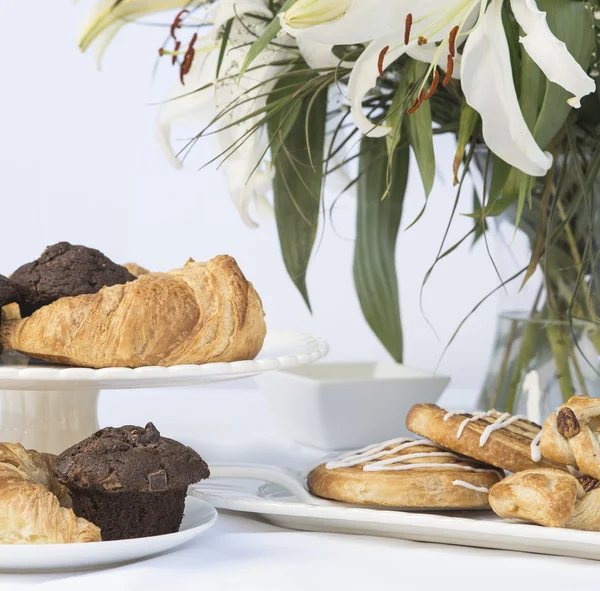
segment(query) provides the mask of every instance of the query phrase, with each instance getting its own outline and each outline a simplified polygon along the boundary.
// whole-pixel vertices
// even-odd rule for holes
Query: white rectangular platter
[[[501,519],[489,511],[419,512],[365,508],[317,499],[307,492],[297,490],[298,495],[291,495],[289,488],[276,483],[257,480],[212,478],[207,482],[193,487],[189,492],[219,509],[255,514],[278,526],[297,530],[392,537],[417,541],[536,553],[600,560],[600,533],[543,527],[531,524]],[[313,505],[310,497],[316,499]]]

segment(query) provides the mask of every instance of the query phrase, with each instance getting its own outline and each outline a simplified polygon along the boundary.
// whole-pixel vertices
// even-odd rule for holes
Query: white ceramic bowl
[[[298,443],[332,451],[353,449],[400,436],[410,435],[405,426],[405,416],[415,403],[435,403],[449,383],[449,378],[395,364],[357,363],[321,363],[282,371],[269,372],[255,378],[287,435]]]

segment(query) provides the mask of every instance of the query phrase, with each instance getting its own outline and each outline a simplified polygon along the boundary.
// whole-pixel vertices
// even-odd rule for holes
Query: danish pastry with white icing
[[[523,417],[493,410],[485,412],[448,412],[434,404],[417,404],[408,413],[406,423],[408,430],[456,452],[507,471],[514,472],[536,468],[556,468],[566,470],[564,466],[556,464],[540,453],[539,446],[541,427]]]
[[[498,470],[445,449],[429,441],[406,438],[398,438],[345,454],[316,468],[309,474],[308,485],[311,492],[320,497],[356,504],[378,505],[399,508],[460,509],[488,508],[487,493],[488,489],[503,478],[503,474]]]

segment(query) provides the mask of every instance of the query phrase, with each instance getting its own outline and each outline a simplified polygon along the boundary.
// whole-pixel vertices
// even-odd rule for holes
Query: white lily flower
[[[221,164],[227,177],[230,196],[245,223],[253,228],[257,225],[250,215],[251,208],[264,216],[273,210],[265,197],[272,188],[271,166],[268,160],[268,139],[265,127],[254,130],[262,115],[256,115],[246,118],[266,106],[267,96],[276,84],[277,76],[290,67],[284,63],[297,55],[297,51],[271,44],[261,53],[240,80],[239,73],[249,45],[262,31],[266,21],[253,18],[258,15],[273,18],[266,0],[222,0],[214,6],[212,13],[215,28],[196,45],[196,56],[191,69],[184,79],[185,85],[177,82],[161,109],[158,119],[158,139],[165,153],[174,166],[181,167],[181,163],[172,147],[171,136],[173,125],[209,125],[217,115],[230,109],[211,125],[219,155],[236,145],[236,150]],[[222,28],[231,18],[235,19],[230,30],[228,46],[223,58],[218,81],[216,75],[221,42],[218,36]]]
[[[210,16],[202,20],[213,25],[208,35],[198,39],[194,47],[195,55],[190,71],[185,75],[184,84],[177,81],[159,112],[157,134],[160,145],[169,161],[177,168],[181,168],[180,149],[173,150],[171,141],[172,127],[196,125],[200,130],[209,125],[217,115],[226,109],[232,108],[211,127],[219,154],[226,152],[233,146],[238,147],[221,163],[227,179],[230,196],[245,223],[250,226],[257,225],[249,213],[252,208],[262,217],[272,216],[272,207],[265,196],[272,190],[272,168],[268,158],[269,143],[266,128],[254,129],[262,116],[256,116],[240,121],[265,106],[268,94],[276,84],[277,76],[288,68],[283,62],[297,57],[299,51],[312,69],[329,68],[339,65],[339,59],[332,54],[333,46],[306,40],[295,45],[294,40],[283,32],[276,40],[280,45],[270,45],[258,57],[239,81],[239,71],[249,47],[273,17],[268,0],[174,0],[101,0],[90,17],[81,37],[81,48],[85,49],[96,40],[101,55],[119,29],[130,20],[153,13],[180,8],[192,9],[210,5]],[[222,60],[218,81],[216,77],[218,58],[221,46],[220,34],[229,19],[234,19],[230,33],[228,47]]]
[[[465,43],[459,70],[465,99],[481,115],[485,142],[495,154],[513,166],[533,176],[543,176],[552,164],[552,158],[537,145],[522,115],[515,89],[507,40],[501,17],[502,2],[509,1],[514,15],[525,34],[520,40],[528,54],[550,80],[573,94],[568,103],[577,108],[582,97],[595,91],[595,83],[582,69],[562,42],[553,35],[546,22],[546,15],[538,9],[535,0],[492,0],[489,4],[486,0],[353,0],[350,5],[333,0],[297,0],[292,15],[285,13],[280,17],[290,35],[323,43],[346,44],[370,42],[356,64],[349,81],[348,94],[355,123],[365,133],[376,138],[389,134],[390,128],[383,125],[376,126],[365,115],[362,104],[365,96],[375,85],[379,74],[403,54],[431,64],[429,74],[435,76],[431,85],[436,86],[437,67],[446,71],[445,84],[459,69],[457,47]],[[419,94],[422,98],[428,96],[425,80]],[[319,15],[335,14],[333,18],[319,20]],[[337,13],[333,8],[341,5]]]

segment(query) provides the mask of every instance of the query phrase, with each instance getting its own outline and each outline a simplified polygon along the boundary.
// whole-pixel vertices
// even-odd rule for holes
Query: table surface
[[[361,536],[290,531],[266,523],[259,519],[221,511],[217,524],[203,536],[178,550],[152,559],[100,571],[53,574],[0,574],[0,589],[61,589],[160,589],[163,584],[176,591],[197,590],[284,591],[399,589],[475,589],[482,590],[513,588],[570,589],[587,586],[600,571],[600,564],[593,561]],[[251,379],[234,383],[174,389],[102,392],[99,409],[100,425],[143,424],[153,420],[164,435],[176,438],[198,450],[208,462],[247,462],[270,463],[291,468],[308,468],[318,460],[320,453],[289,442],[280,430],[262,396]],[[469,408],[474,392],[448,390],[440,403],[449,408]]]

